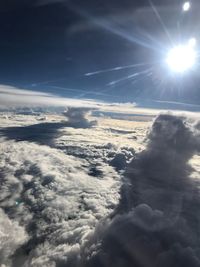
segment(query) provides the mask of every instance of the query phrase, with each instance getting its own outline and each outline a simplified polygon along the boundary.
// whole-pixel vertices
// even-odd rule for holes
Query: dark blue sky
[[[84,74],[93,71],[143,62],[150,63],[160,61],[164,55],[163,47],[167,48],[170,44],[161,24],[152,9],[148,0],[109,0],[83,0],[63,1],[59,0],[17,1],[8,0],[0,2],[0,83],[18,86],[29,89],[51,91],[60,95],[93,98],[100,98],[117,101],[134,101],[138,99],[156,99],[170,101],[177,101],[193,103],[200,103],[198,70],[181,78],[166,76],[166,69],[161,69],[159,64],[153,65],[153,69],[148,72],[143,72],[151,67],[151,65],[142,66],[132,69],[128,69],[91,76],[84,76]],[[193,9],[189,14],[182,16],[181,11],[182,1],[161,1],[155,0],[154,3],[171,35],[175,40],[179,29],[182,39],[189,37],[191,33],[197,35],[198,23],[197,1],[193,2]],[[107,84],[138,72],[145,73],[136,78],[122,81],[113,86]],[[69,91],[58,87],[76,89],[81,91]]]

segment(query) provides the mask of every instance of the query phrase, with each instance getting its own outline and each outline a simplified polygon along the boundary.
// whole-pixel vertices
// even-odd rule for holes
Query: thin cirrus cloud
[[[0,88],[0,108],[12,107],[12,108],[16,107],[25,106],[25,107],[30,106],[34,107],[35,106],[73,106],[80,107],[78,106],[93,107],[97,107],[97,103],[96,105],[95,102],[85,100],[85,101],[69,99],[70,98],[63,98],[52,94],[40,92],[27,90],[23,90],[18,88],[1,85]]]

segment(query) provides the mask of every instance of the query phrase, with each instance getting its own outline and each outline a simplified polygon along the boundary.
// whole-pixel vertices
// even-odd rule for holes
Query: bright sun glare
[[[189,11],[189,10],[191,6],[190,1],[189,3],[188,1],[184,3],[183,6],[183,11],[185,12]]]
[[[191,39],[190,39],[188,43],[183,45],[178,45],[169,50],[166,61],[168,65],[171,70],[177,73],[182,73],[190,69],[195,65],[196,59],[195,43],[195,39],[193,38]]]

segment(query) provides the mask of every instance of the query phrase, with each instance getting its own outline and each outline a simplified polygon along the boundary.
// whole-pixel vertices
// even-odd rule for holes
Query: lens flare
[[[195,47],[197,42],[196,38],[191,38],[188,42],[189,46],[194,47]]]

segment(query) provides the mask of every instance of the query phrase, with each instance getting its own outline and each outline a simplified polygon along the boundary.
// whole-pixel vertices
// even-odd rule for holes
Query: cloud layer
[[[89,107],[93,108],[98,106],[98,104],[94,102],[85,100],[77,100],[66,98],[59,97],[59,96],[48,93],[39,92],[35,91],[25,90],[13,87],[2,85],[0,85],[0,109],[4,110],[5,109],[13,109],[19,107],[42,107],[40,106],[47,107],[49,106],[54,107],[67,107],[65,106],[71,107],[69,106],[76,107]]]
[[[157,117],[147,136],[147,144],[146,149],[136,155],[134,149],[122,145],[119,150],[112,142],[113,136],[126,133],[107,132],[99,128],[87,128],[92,126],[87,118],[88,109],[69,108],[66,114],[68,121],[58,137],[53,136],[54,142],[53,146],[43,142],[37,144],[35,140],[28,140],[12,138],[5,140],[6,133],[1,137],[0,166],[1,185],[0,190],[0,256],[0,266],[19,267],[63,266],[76,267],[114,267],[122,266],[155,267],[200,266],[199,252],[200,246],[200,218],[199,214],[200,200],[198,189],[199,183],[197,179],[190,177],[194,170],[190,164],[190,159],[200,151],[200,135],[199,122],[171,115],[161,115]],[[112,134],[110,143],[98,142],[97,138],[107,138]],[[126,168],[122,181],[120,171]],[[138,128],[138,136],[145,130]],[[52,134],[47,132],[46,139]],[[13,131],[13,136],[19,133]],[[76,127],[83,127],[81,131]]]
[[[1,253],[5,256],[0,260],[9,266],[9,256],[13,256],[12,261],[16,267],[15,262],[21,260],[19,266],[64,266],[70,259],[70,257],[76,257],[80,247],[87,239],[87,235],[93,230],[99,219],[109,214],[116,204],[118,199],[119,177],[112,167],[102,165],[102,175],[101,179],[95,178],[87,173],[89,168],[87,161],[68,156],[58,150],[44,146],[24,142],[18,143],[4,141],[0,155],[1,159],[1,178],[0,199],[1,207],[7,214],[2,213],[1,219],[8,225],[7,221],[11,220],[10,226],[2,229],[2,234],[8,233],[9,237],[3,244]],[[19,237],[14,232],[18,231]],[[4,251],[5,244],[8,248]],[[20,250],[15,251],[18,247]],[[28,243],[24,242],[28,239]]]

